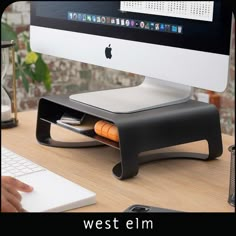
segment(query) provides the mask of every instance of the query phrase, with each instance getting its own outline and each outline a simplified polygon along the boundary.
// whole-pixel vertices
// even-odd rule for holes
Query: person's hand
[[[34,189],[32,187],[12,177],[8,176],[2,176],[1,179],[1,211],[4,212],[21,212],[26,211],[22,208],[21,201],[21,196],[18,191],[26,192],[30,192]]]

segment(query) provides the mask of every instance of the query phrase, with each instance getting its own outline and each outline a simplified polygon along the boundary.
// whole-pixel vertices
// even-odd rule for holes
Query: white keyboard
[[[7,176],[18,177],[23,175],[32,173],[40,171],[45,170],[44,168],[38,165],[11,151],[6,148],[2,147],[1,148],[1,158],[2,156],[1,163],[1,175],[3,176]]]
[[[47,169],[42,167],[31,161],[4,147],[1,147],[1,176],[10,176],[15,177],[19,180],[29,185],[33,186],[33,191],[29,193],[21,192],[22,198],[21,202],[24,209],[29,212],[59,212],[68,210],[96,203],[96,193],[93,192],[55,173],[54,173]]]

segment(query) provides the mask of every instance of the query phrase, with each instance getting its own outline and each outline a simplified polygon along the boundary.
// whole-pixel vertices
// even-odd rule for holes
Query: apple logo
[[[112,57],[111,50],[112,52],[111,44],[109,44],[109,46],[105,48],[105,54],[106,58],[111,59]]]

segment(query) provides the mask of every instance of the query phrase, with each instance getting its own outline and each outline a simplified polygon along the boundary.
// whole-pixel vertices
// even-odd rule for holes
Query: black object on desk
[[[105,144],[120,150],[121,161],[113,167],[113,174],[119,179],[124,179],[132,177],[138,174],[139,164],[159,159],[157,156],[144,156],[139,161],[138,155],[142,152],[203,140],[207,140],[209,149],[209,154],[191,153],[164,153],[163,158],[190,158],[206,160],[211,160],[219,157],[222,153],[222,141],[219,114],[218,110],[214,105],[192,100],[179,104],[137,112],[121,114],[119,113],[113,113],[85,104],[73,101],[65,96],[50,96],[46,97],[42,97],[39,102],[36,132],[36,136],[39,143],[54,147],[72,148],[89,147]],[[50,132],[51,124],[57,124],[56,121],[65,113],[70,113],[71,111],[81,113],[111,122],[117,126],[119,134],[119,143],[100,137],[95,134],[94,130],[79,131],[77,132],[95,139],[89,142],[64,142],[56,141],[51,138]]]
[[[154,213],[152,212],[159,213],[165,213],[163,212],[170,213],[176,213],[181,211],[178,211],[170,209],[157,207],[153,206],[151,206],[135,204],[130,206],[123,212],[138,213]]]

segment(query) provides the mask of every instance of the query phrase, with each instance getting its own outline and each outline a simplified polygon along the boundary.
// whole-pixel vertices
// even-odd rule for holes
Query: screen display
[[[55,2],[40,2],[36,1],[31,3],[32,5],[31,24],[37,26],[46,26],[51,28],[109,37],[128,40],[167,46],[208,52],[229,55],[229,49],[231,17],[231,11],[224,1],[77,1]]]

